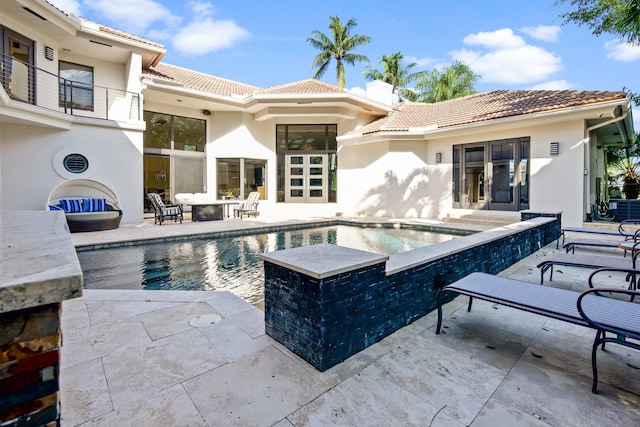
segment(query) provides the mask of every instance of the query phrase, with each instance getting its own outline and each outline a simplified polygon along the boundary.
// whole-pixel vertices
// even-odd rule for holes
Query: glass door
[[[516,197],[514,184],[515,180],[515,140],[508,140],[506,141],[494,141],[489,143],[490,158],[489,169],[491,173],[488,186],[489,186],[491,195],[489,208],[497,210],[518,210],[515,201]]]
[[[485,187],[486,183],[485,162],[485,145],[479,146],[468,146],[464,148],[464,174],[462,186],[461,208],[469,209],[486,209],[486,203]]]
[[[153,207],[148,198],[148,193],[158,193],[165,203],[170,203],[170,157],[166,156],[145,154],[143,157],[144,185],[144,206],[145,212],[153,212]]]
[[[8,95],[13,99],[29,103],[34,103],[34,77],[30,67],[33,65],[33,54],[32,50],[33,42],[9,30],[4,29],[4,33],[3,50],[5,54],[5,60],[2,66],[2,83]]]
[[[297,154],[285,156],[285,202],[312,203],[326,203],[328,199],[328,166],[327,162],[328,158],[328,154]]]

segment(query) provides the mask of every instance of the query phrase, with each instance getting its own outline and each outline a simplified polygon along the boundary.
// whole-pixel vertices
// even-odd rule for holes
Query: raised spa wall
[[[560,233],[561,213],[546,214],[522,212],[520,222],[403,253],[388,256],[327,244],[314,245],[263,254],[265,273],[265,332],[322,372],[432,311],[436,308],[436,294],[440,288],[476,271],[496,274],[558,238]]]
[[[0,212],[0,243],[3,247],[0,251],[0,425],[4,427],[31,426],[55,426],[60,424],[59,381],[59,367],[61,343],[60,314],[62,300],[80,296],[82,292],[82,272],[69,233],[63,211],[22,211]]]

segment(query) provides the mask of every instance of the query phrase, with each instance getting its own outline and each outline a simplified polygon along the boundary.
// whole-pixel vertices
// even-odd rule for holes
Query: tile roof
[[[144,38],[128,33],[100,24],[99,25],[100,31],[106,33],[114,35],[134,41],[156,47],[163,48],[164,50],[164,45],[160,44]]]
[[[82,26],[88,28],[92,27],[96,28],[101,32],[141,43],[158,48],[164,49],[164,45],[160,44],[144,38],[119,30],[84,18],[79,18]]]
[[[338,86],[321,81],[317,79],[308,79],[304,80],[296,81],[280,85],[274,86],[256,91],[257,94],[317,94],[332,93],[341,94],[348,93],[347,90]]]
[[[222,78],[184,68],[164,63],[160,63],[155,66],[147,68],[143,70],[143,77],[162,80],[176,84],[179,84],[187,88],[226,96],[239,95],[246,95],[254,93],[258,88],[253,86]]]
[[[625,92],[595,91],[502,90],[476,94],[464,97],[432,104],[408,102],[399,104],[389,115],[359,128],[351,133],[364,134],[386,131],[407,131],[411,128],[425,127],[435,125],[439,128],[479,122],[488,120],[554,110],[625,98]]]

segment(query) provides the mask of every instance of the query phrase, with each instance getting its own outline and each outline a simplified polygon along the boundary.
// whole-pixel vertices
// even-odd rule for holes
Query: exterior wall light
[[[438,152],[437,152],[435,156],[435,159],[436,163],[441,163],[442,161],[442,153]]]

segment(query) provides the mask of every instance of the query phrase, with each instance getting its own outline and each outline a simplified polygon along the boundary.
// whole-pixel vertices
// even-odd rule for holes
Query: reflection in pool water
[[[165,242],[79,252],[78,256],[84,275],[84,287],[90,289],[198,290],[227,290],[262,309],[264,293],[264,273],[262,260],[257,256],[261,253],[319,243],[329,243],[352,248],[385,254],[398,253],[453,239],[455,235],[408,229],[386,228],[367,228],[340,225],[334,226],[267,233],[225,238],[205,239],[195,238],[189,241]]]

